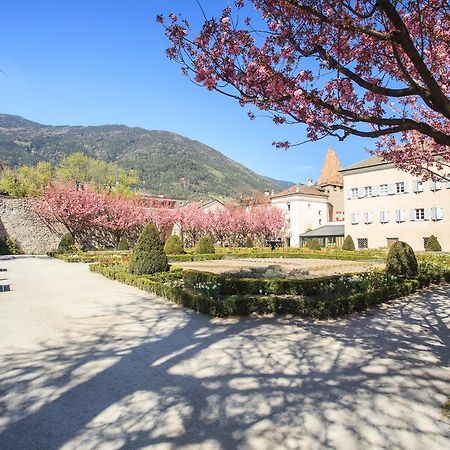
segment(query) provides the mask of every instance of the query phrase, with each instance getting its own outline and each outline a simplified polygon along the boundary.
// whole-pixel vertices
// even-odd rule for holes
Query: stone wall
[[[34,213],[28,204],[26,199],[18,199],[0,196],[0,237],[9,236],[17,240],[20,248],[23,253],[30,254],[44,254],[49,251],[56,249],[62,237],[66,232],[65,228],[57,224],[55,226],[44,223],[36,213]]]

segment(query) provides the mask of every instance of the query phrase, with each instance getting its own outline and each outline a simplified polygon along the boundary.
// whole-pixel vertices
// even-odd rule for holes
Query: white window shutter
[[[437,209],[437,220],[442,220],[443,218],[443,208],[439,207]]]
[[[419,182],[418,187],[418,192],[423,192],[424,189],[423,182]]]
[[[409,184],[406,180],[404,183],[404,191],[406,194],[409,190]]]
[[[400,210],[400,221],[403,222],[406,220],[406,210]]]
[[[396,222],[400,222],[401,220],[401,211],[400,209],[396,209],[395,212],[395,218]]]
[[[413,180],[413,192],[416,193],[418,192],[418,188],[419,184],[418,180]]]
[[[431,220],[436,220],[437,218],[437,209],[436,207],[432,207],[431,210]]]
[[[390,215],[389,211],[385,211],[385,223],[388,223],[390,219]]]
[[[434,181],[430,180],[430,190],[435,191],[436,189],[436,183]]]
[[[355,213],[355,223],[358,224],[359,222],[359,213]]]
[[[388,185],[388,194],[391,195],[395,194],[396,190],[396,188],[395,184],[392,184],[392,183]]]
[[[379,196],[379,185],[375,185],[373,186],[372,187],[372,196]]]
[[[446,175],[447,181],[446,185],[447,189],[450,189],[450,173]]]
[[[369,223],[372,223],[373,221],[373,214],[374,213],[370,212],[368,214]]]
[[[415,209],[410,209],[410,221],[415,221],[416,217],[416,213]]]
[[[364,188],[360,187],[359,189],[358,187],[358,198],[363,198],[365,196],[364,192]]]
[[[347,199],[351,199],[352,197],[352,191],[351,189],[347,189]]]
[[[435,189],[437,190],[441,190],[442,188],[442,182],[440,181],[436,181],[435,184]]]
[[[425,208],[424,211],[424,220],[430,220],[431,213],[430,208]]]

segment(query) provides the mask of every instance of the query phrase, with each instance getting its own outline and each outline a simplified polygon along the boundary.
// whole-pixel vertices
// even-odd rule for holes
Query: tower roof
[[[325,157],[319,179],[317,183],[318,186],[321,187],[329,185],[343,186],[343,177],[340,172],[341,166],[339,159],[334,149],[329,148]]]

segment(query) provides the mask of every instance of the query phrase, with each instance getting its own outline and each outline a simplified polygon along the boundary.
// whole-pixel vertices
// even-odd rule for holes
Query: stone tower
[[[344,220],[344,202],[343,181],[343,177],[340,171],[341,165],[338,157],[334,149],[329,148],[325,157],[319,179],[317,183],[318,187],[324,190],[328,194],[329,214],[328,220],[331,222]]]

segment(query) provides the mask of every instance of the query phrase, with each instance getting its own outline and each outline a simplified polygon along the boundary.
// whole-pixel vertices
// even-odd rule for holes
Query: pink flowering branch
[[[172,45],[167,51],[168,57],[181,64],[184,74],[192,77],[196,83],[237,100],[241,106],[251,104],[270,114],[276,124],[306,124],[306,142],[330,136],[343,140],[352,135],[377,140],[377,153],[398,167],[426,177],[450,161],[450,36],[450,6],[445,0],[421,0],[398,2],[390,0],[248,0],[261,15],[266,28],[256,30],[252,25],[252,19],[246,18],[242,26],[231,18],[244,10],[244,1],[236,1],[234,8],[226,7],[218,19],[207,19],[198,33],[191,31],[188,21],[171,14],[168,22],[161,16],[157,17]],[[287,148],[293,145],[287,142],[273,143],[279,148]],[[248,115],[254,120],[254,112]]]

